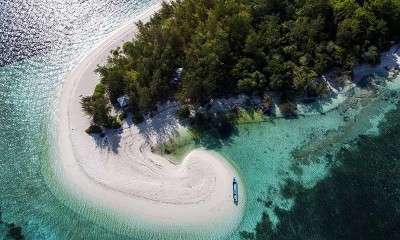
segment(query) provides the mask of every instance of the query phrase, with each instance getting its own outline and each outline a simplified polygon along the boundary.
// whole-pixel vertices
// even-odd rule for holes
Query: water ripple
[[[22,228],[22,233],[29,239],[96,239],[99,235],[104,239],[127,239],[111,231],[107,230],[61,203],[49,189],[51,179],[46,179],[43,172],[45,159],[53,161],[51,153],[56,147],[54,139],[57,96],[66,77],[83,56],[113,31],[131,19],[144,9],[159,1],[155,0],[26,0],[0,0],[0,170],[0,216],[5,223],[13,223]],[[4,239],[7,232],[7,225],[0,224],[0,239]]]

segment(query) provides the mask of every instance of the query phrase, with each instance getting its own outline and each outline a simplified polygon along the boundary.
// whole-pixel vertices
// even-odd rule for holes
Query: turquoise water
[[[256,229],[241,235],[248,239],[274,239],[278,240],[295,239],[303,240],[314,239],[369,239],[374,240],[399,239],[400,233],[398,227],[400,223],[400,211],[399,207],[400,191],[400,164],[399,159],[400,153],[399,149],[400,143],[400,124],[398,120],[400,116],[400,111],[392,109],[386,116],[385,120],[378,125],[379,133],[360,137],[344,146],[335,157],[336,164],[332,165],[328,175],[311,188],[307,188],[289,178],[281,190],[286,199],[294,199],[295,203],[288,211],[275,208],[274,214],[278,216],[280,222],[276,225],[271,223],[267,214],[258,220]]]
[[[396,84],[390,84],[391,88],[382,88],[372,97],[360,97],[370,90],[356,88],[348,93],[348,99],[341,107],[327,113],[293,119],[276,119],[269,121],[252,124],[243,124],[234,129],[229,137],[224,139],[217,138],[215,132],[195,140],[182,148],[189,149],[199,146],[205,146],[210,149],[216,150],[230,160],[243,176],[247,189],[247,200],[246,213],[242,222],[231,239],[238,239],[242,231],[253,232],[256,226],[267,226],[265,230],[259,230],[257,239],[276,239],[295,239],[299,238],[308,239],[307,227],[312,228],[313,220],[311,215],[309,220],[310,226],[303,223],[301,210],[312,212],[313,205],[318,205],[321,200],[309,195],[318,189],[319,193],[326,190],[325,204],[335,205],[336,196],[319,185],[332,179],[332,168],[336,171],[354,155],[353,151],[349,157],[341,152],[343,147],[349,151],[357,150],[357,144],[367,136],[380,136],[382,123],[398,126],[398,119],[392,116],[398,114],[399,87],[392,87]],[[304,227],[304,236],[300,230],[294,235],[286,235],[282,232],[276,235],[260,234],[271,229],[280,229],[285,232],[284,228],[289,228],[288,224]],[[308,201],[305,210],[300,208],[298,204],[311,196],[313,201]],[[293,197],[291,191],[304,192],[304,195],[297,196],[301,201]],[[314,217],[329,218],[329,216],[322,216],[321,212],[316,212]],[[390,159],[383,159],[387,161],[396,161],[399,155],[395,155]],[[263,221],[262,216],[266,212],[268,221]],[[362,191],[354,185],[353,192]],[[324,235],[322,230],[317,234],[317,240],[319,234]],[[348,235],[348,239],[354,239],[352,235]],[[381,140],[377,140],[378,144],[382,144]],[[292,185],[297,190],[291,190]],[[341,191],[340,187],[334,191]],[[296,219],[288,223],[291,218]],[[398,76],[395,82],[400,81]],[[357,161],[362,161],[361,156]],[[396,191],[400,190],[399,184]],[[388,146],[386,142],[383,148]],[[328,210],[326,214],[332,214]],[[396,145],[390,144],[391,148]],[[359,173],[355,171],[354,176]],[[379,183],[384,185],[385,181]]]
[[[109,216],[99,214],[94,208],[80,203],[66,194],[47,170],[52,161],[57,161],[55,132],[56,124],[55,115],[58,94],[67,75],[77,64],[81,58],[114,30],[157,1],[99,1],[94,0],[82,1],[8,1],[0,0],[0,29],[2,33],[0,39],[7,45],[1,45],[0,90],[0,194],[1,219],[0,224],[0,239],[7,239],[13,234],[17,236],[19,226],[26,239],[157,239],[164,238],[153,231],[132,234]],[[340,166],[344,161],[334,160],[347,157],[341,153],[337,156],[340,146],[353,147],[354,143],[347,143],[363,134],[368,133],[379,136],[378,123],[385,120],[394,126],[397,121],[396,114],[387,119],[385,113],[391,110],[397,112],[396,103],[381,99],[370,101],[369,107],[358,113],[358,122],[346,122],[340,109],[321,115],[295,119],[278,119],[271,122],[240,125],[228,139],[208,138],[201,140],[200,144],[220,152],[232,162],[245,180],[248,199],[245,218],[231,239],[238,239],[240,231],[253,231],[257,223],[261,221],[263,212],[268,214],[273,226],[278,226],[284,217],[273,209],[296,210],[296,198],[288,197],[283,190],[290,178],[307,190],[317,189],[320,183],[331,177],[331,168]],[[15,46],[26,50],[15,50],[10,47],[18,35],[18,31],[27,31]],[[10,22],[25,27],[20,30],[16,29]],[[292,224],[299,224],[302,220],[296,214],[298,220]],[[171,236],[179,236],[180,232],[173,232]],[[371,138],[372,144],[381,140]],[[296,156],[308,156],[298,160]]]
[[[293,160],[291,152],[302,145],[307,138],[311,135],[320,136],[324,134],[324,129],[337,129],[341,123],[339,114],[333,112],[324,116],[320,116],[291,120],[276,120],[272,123],[263,123],[240,126],[238,130],[238,134],[218,150],[225,156],[233,161],[237,167],[243,174],[248,193],[248,204],[246,217],[238,230],[253,229],[255,225],[264,211],[271,213],[274,221],[278,221],[272,214],[271,209],[276,206],[281,208],[288,209],[293,205],[293,201],[282,198],[279,191],[284,182],[287,177],[297,178],[293,172]],[[306,167],[302,165],[298,166],[303,169],[302,181],[307,185],[313,185],[318,179],[323,178],[326,173],[326,161],[322,159],[317,163]],[[267,203],[268,207],[264,207]]]
[[[84,1],[24,1],[0,1],[0,38],[6,45],[0,44],[2,64],[6,63],[0,69],[0,201],[2,224],[0,224],[0,239],[7,239],[11,223],[21,227],[23,235],[28,239],[127,239],[123,235],[106,229],[60,201],[59,196],[54,196],[51,183],[45,173],[45,161],[55,161],[53,153],[56,148],[55,140],[55,111],[57,104],[57,96],[66,77],[82,57],[113,31],[153,4],[158,1],[98,1],[94,0]],[[10,47],[10,43],[15,43],[16,47],[25,48],[25,51],[14,51]],[[14,39],[23,39],[17,44]],[[17,37],[22,33],[24,38]]]

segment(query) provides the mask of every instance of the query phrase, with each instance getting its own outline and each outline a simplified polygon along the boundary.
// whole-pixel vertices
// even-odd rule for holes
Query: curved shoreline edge
[[[57,163],[60,185],[79,198],[84,197],[84,201],[99,207],[99,211],[108,210],[118,218],[134,228],[141,227],[138,231],[142,232],[155,227],[186,229],[192,236],[194,228],[204,236],[224,237],[232,233],[239,224],[243,216],[246,199],[243,181],[231,164],[217,153],[198,149],[190,152],[181,165],[173,165],[167,160],[151,152],[151,143],[155,143],[161,138],[173,136],[181,126],[171,115],[176,109],[172,108],[148,122],[137,127],[129,122],[124,122],[122,132],[114,131],[106,134],[108,143],[117,143],[114,148],[104,144],[104,139],[90,136],[83,131],[89,126],[89,120],[80,109],[80,97],[90,95],[100,78],[93,71],[98,64],[104,64],[110,51],[122,45],[125,40],[132,40],[137,32],[136,21],[147,22],[152,14],[161,8],[161,3],[151,7],[132,21],[115,32],[83,58],[74,69],[63,84],[59,99],[57,117],[57,143],[60,157]],[[232,178],[235,174],[239,179],[239,205],[235,206],[232,199]],[[162,119],[166,117],[170,120]]]

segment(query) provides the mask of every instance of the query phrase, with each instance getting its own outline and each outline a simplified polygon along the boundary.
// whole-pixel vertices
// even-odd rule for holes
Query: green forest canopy
[[[113,51],[105,66],[99,66],[96,71],[100,73],[102,83],[106,88],[106,95],[112,103],[116,103],[117,97],[127,94],[131,100],[129,108],[134,112],[141,111],[148,112],[155,109],[156,104],[169,99],[175,99],[182,103],[200,105],[211,98],[241,93],[257,94],[261,96],[267,91],[275,91],[285,99],[290,99],[295,96],[323,96],[327,90],[325,84],[319,82],[315,79],[323,73],[335,67],[350,69],[359,62],[377,63],[379,59],[379,51],[400,40],[400,0],[185,0],[162,4],[162,9],[152,17],[148,23],[137,22],[139,31],[136,38],[131,42],[126,42],[121,49]],[[170,84],[176,68],[185,68],[179,84]]]

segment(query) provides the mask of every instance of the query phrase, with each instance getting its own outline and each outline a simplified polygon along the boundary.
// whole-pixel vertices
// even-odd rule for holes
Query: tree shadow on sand
[[[103,150],[110,151],[117,154],[120,146],[121,136],[124,131],[128,131],[133,127],[137,128],[140,134],[150,146],[157,146],[167,142],[169,140],[176,138],[180,136],[179,127],[182,126],[188,129],[193,137],[193,142],[195,146],[202,147],[213,150],[219,150],[223,145],[232,144],[232,137],[238,135],[237,125],[233,116],[228,114],[221,114],[217,116],[213,116],[209,119],[204,117],[196,118],[196,120],[181,119],[177,118],[176,113],[180,106],[178,103],[170,102],[159,107],[158,111],[145,118],[143,122],[135,124],[132,119],[133,115],[129,113],[123,121],[123,126],[119,129],[107,130],[100,134],[91,134],[96,143],[96,146]]]
[[[101,148],[99,149],[104,150],[110,152],[110,151],[116,154],[118,153],[118,149],[120,145],[121,135],[121,134],[123,130],[121,128],[119,129],[105,130],[104,132],[97,134],[90,134],[91,136],[94,140],[96,144],[96,147]]]
[[[179,136],[179,130],[180,121],[176,117],[176,111],[179,107],[179,105],[175,103],[168,103],[160,108],[160,110],[152,114],[151,117],[147,118],[141,123],[135,125],[139,130],[140,135],[146,139],[146,142],[158,145],[168,140]],[[128,115],[126,122],[130,128],[133,123],[131,115]],[[151,142],[155,140],[158,142]]]

